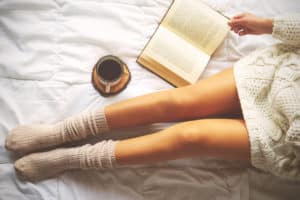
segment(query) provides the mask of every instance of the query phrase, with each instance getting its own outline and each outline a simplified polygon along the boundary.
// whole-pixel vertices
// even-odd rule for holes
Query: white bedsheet
[[[0,200],[25,199],[37,200],[72,199],[83,199],[88,200],[105,199],[202,199],[206,200],[213,199],[227,200],[232,199],[300,199],[300,183],[281,180],[271,175],[231,162],[212,159],[185,159],[153,165],[107,171],[73,172],[45,181],[37,183],[21,182],[15,175],[13,164],[15,157],[5,150],[4,141],[8,131],[19,124],[55,122],[80,111],[87,110],[138,95],[171,88],[167,83],[139,66],[135,61],[138,55],[152,34],[164,13],[170,4],[171,0],[26,0],[0,0]],[[128,65],[132,74],[132,79],[126,90],[117,96],[106,98],[99,96],[90,83],[91,70],[98,58],[107,54],[113,54],[122,58]],[[276,42],[269,36],[251,36],[239,37],[230,33],[213,57],[202,78],[214,74],[231,65],[241,57],[256,49]],[[281,14],[300,11],[299,2],[294,0],[250,0],[246,1],[230,0],[205,0],[208,4],[229,16],[246,11],[265,16],[274,16]],[[111,134],[113,138],[123,138],[151,132],[169,125],[159,124]]]

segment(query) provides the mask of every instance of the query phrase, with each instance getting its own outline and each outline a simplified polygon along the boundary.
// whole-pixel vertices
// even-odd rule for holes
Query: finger
[[[233,30],[235,33],[238,33],[240,29],[238,27],[234,27]]]
[[[231,22],[230,20],[228,23],[228,24],[232,31],[233,30],[233,26],[234,27],[232,23]]]
[[[233,31],[234,31],[234,28],[236,27],[230,26],[230,30]]]
[[[229,23],[230,29],[232,30],[237,29],[241,29],[245,27],[243,24],[235,22],[231,23]]]
[[[234,19],[230,21],[231,26],[238,26],[245,25],[245,19]]]
[[[233,19],[239,19],[244,17],[245,15],[245,13],[243,13],[233,16]]]
[[[233,31],[238,34],[240,31],[244,29],[244,28],[240,26],[237,26],[233,28]]]
[[[249,34],[249,33],[248,29],[242,29],[238,32],[239,36],[243,36]]]

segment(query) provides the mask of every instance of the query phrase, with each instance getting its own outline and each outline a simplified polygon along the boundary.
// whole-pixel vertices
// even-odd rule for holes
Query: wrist
[[[274,20],[272,19],[264,19],[263,21],[264,33],[267,34],[272,34],[273,30],[273,24]]]

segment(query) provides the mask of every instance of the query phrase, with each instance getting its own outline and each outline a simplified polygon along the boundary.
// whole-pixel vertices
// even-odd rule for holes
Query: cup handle
[[[106,83],[105,86],[105,91],[106,93],[110,93],[111,85],[110,83]]]

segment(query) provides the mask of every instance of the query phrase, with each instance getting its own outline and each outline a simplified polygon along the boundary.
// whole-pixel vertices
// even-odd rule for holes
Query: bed
[[[239,163],[212,158],[186,159],[148,165],[105,171],[70,172],[55,178],[36,183],[22,182],[16,176],[13,166],[16,156],[5,150],[4,145],[5,137],[11,129],[19,124],[38,123],[52,123],[79,112],[102,106],[124,99],[148,93],[171,88],[169,84],[143,68],[136,63],[136,58],[154,31],[172,0],[26,0],[0,0],[0,200],[26,199],[35,200],[81,199],[90,200],[103,199],[107,200],[144,199],[201,199],[236,200],[261,199],[265,200],[300,199],[300,182],[286,181]],[[133,76],[126,90],[116,96],[105,98],[100,96],[93,87],[90,81],[92,68],[98,58],[108,54],[117,55],[126,62]],[[277,42],[269,36],[249,36],[239,37],[230,32],[223,43],[215,53],[201,78],[207,77],[231,66],[237,60],[254,50]],[[204,2],[229,16],[242,12],[251,12],[262,16],[271,17],[281,14],[300,11],[300,4],[293,0],[205,0]],[[123,131],[110,133],[106,138],[121,139],[151,132],[167,127],[172,124],[154,124]]]

